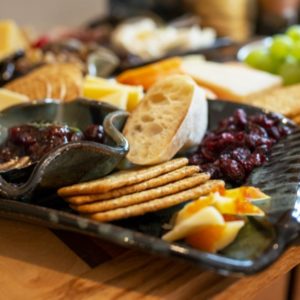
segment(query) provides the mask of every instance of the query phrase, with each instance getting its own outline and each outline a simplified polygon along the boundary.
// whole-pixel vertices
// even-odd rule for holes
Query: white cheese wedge
[[[282,79],[278,76],[265,72],[257,70],[238,64],[224,64],[198,60],[184,59],[183,58],[182,67],[183,72],[193,77],[198,84],[212,90],[219,98],[238,101],[241,101],[250,95],[282,85]]]

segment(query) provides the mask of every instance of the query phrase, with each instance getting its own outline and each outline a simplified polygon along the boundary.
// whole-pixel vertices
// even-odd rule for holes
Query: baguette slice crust
[[[128,140],[130,145],[130,150],[127,156],[128,160],[137,165],[148,165],[157,164],[171,159],[179,150],[196,145],[200,142],[204,135],[207,127],[207,118],[208,112],[207,103],[204,90],[198,87],[192,78],[186,75],[172,75],[156,83],[149,90],[144,98],[133,112],[126,123],[123,133]]]

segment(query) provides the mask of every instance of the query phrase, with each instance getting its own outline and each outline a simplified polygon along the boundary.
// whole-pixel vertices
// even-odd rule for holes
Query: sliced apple
[[[230,244],[236,239],[237,235],[242,227],[244,226],[245,222],[241,220],[235,221],[227,222],[222,225],[209,225],[201,226],[194,232],[186,237],[185,241],[190,245],[200,250],[214,253],[224,248]]]
[[[224,248],[234,241],[238,233],[245,223],[246,218],[243,216],[264,216],[264,212],[258,207],[250,202],[270,198],[258,189],[253,187],[241,187],[234,189],[226,190],[215,192],[191,202],[178,212],[175,220],[175,224],[174,228],[163,236],[163,239],[170,242],[183,239],[192,246],[198,249],[215,253]]]
[[[251,203],[249,199],[245,198],[244,191],[241,193],[240,188],[236,189],[229,190],[222,194],[221,196],[219,192],[212,193],[206,197],[202,197],[197,200],[193,201],[188,204],[182,209],[178,212],[176,219],[175,224],[177,224],[191,215],[200,210],[204,207],[211,205],[215,207],[222,214],[246,216],[263,216],[264,212],[258,207]]]
[[[264,193],[259,189],[255,187],[249,186],[244,186],[238,188],[225,190],[221,194],[226,197],[240,197],[245,198],[250,201],[261,200],[265,199],[269,199],[270,197]]]
[[[195,200],[189,203],[182,208],[178,213],[176,217],[175,224],[178,224],[186,219],[203,208],[213,204],[214,200],[213,198],[213,194],[208,195],[210,196],[201,197],[197,200]]]
[[[214,200],[215,200],[213,205],[223,214],[241,215],[254,216],[264,216],[265,214],[260,208],[251,203],[250,199],[245,197],[246,193],[245,194],[245,189],[241,188],[237,188],[239,189],[227,190],[222,197],[219,193],[214,193]]]
[[[233,242],[236,238],[238,234],[241,229],[245,224],[245,221],[241,220],[236,221],[226,222],[223,233],[220,238],[220,239],[216,241],[215,246],[214,252],[216,252],[224,248]]]
[[[224,225],[225,223],[223,216],[219,213],[217,209],[211,206],[209,206],[200,210],[177,224],[172,230],[165,234],[162,238],[165,240],[170,242],[182,239],[191,234],[201,226],[214,225]]]

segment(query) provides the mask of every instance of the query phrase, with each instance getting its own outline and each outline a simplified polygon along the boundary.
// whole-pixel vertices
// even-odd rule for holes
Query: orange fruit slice
[[[125,71],[118,76],[117,77],[117,81],[124,84],[135,85],[142,85],[145,90],[149,89],[157,80],[171,74],[182,73],[181,69],[180,69],[182,61],[180,57],[174,57],[165,60],[141,67]]]

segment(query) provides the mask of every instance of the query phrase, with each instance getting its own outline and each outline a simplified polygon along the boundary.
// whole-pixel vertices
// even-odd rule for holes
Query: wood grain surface
[[[300,247],[290,248],[271,268],[257,275],[242,278],[226,277],[207,271],[203,270],[196,266],[183,262],[167,258],[163,258],[143,252],[129,250],[112,244],[73,233],[61,232],[52,232],[48,229],[24,223],[0,219],[0,299],[14,300],[57,299],[87,300],[94,299],[120,299],[124,300],[145,299],[149,300],[164,299],[212,299],[216,300],[231,299],[252,299],[260,289],[271,285],[273,281],[283,275],[300,262]]]
[[[0,221],[0,299],[55,299],[61,292],[60,287],[68,282],[75,277],[89,270],[88,266],[84,261],[80,259],[53,234],[47,229],[26,224],[3,220]]]

